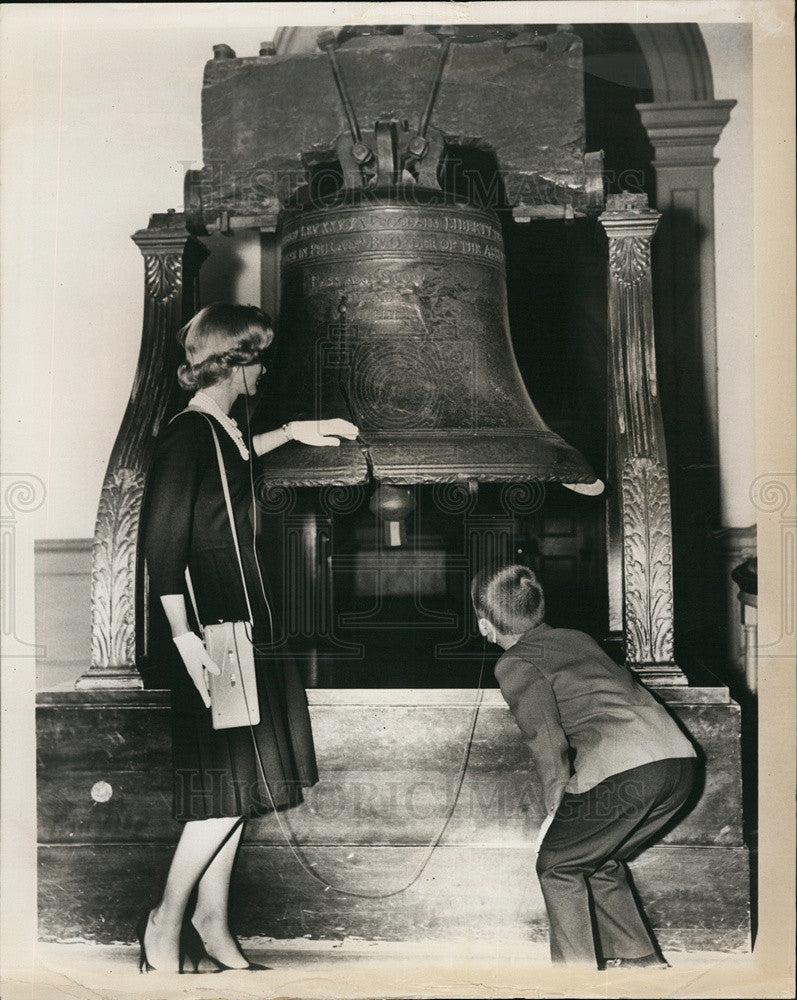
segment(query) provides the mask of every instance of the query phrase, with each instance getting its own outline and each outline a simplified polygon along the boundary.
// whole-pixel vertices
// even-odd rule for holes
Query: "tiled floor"
[[[384,997],[499,998],[534,997],[676,997],[765,996],[744,986],[754,973],[752,956],[711,953],[668,953],[671,970],[614,970],[604,973],[555,969],[548,964],[546,946],[515,942],[455,942],[418,944],[345,940],[336,944],[306,940],[277,942],[261,939],[243,942],[251,959],[271,966],[268,972],[226,972],[214,975],[138,974],[137,949],[129,946],[101,946],[83,943],[38,945],[33,989],[21,982],[28,975],[4,976],[3,1000],[40,997],[44,1000],[126,1000],[134,998],[145,1000],[240,1000]]]

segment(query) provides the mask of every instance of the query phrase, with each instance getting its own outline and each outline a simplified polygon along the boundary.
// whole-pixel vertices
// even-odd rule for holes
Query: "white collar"
[[[188,407],[200,410],[214,417],[222,426],[236,445],[243,459],[249,461],[250,454],[236,421],[223,411],[213,398],[208,394],[199,389],[188,403]]]

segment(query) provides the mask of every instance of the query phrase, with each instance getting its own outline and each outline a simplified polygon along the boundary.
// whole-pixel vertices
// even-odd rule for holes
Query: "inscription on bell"
[[[475,258],[498,265],[503,265],[504,257],[501,247],[485,240],[475,238],[465,239],[440,234],[416,235],[405,233],[383,232],[358,235],[341,239],[314,240],[307,242],[286,242],[282,255],[283,268],[295,263],[307,263],[315,260],[340,259],[365,253],[396,254],[416,256],[420,254],[428,254],[436,256],[455,255]]]
[[[355,232],[394,230],[419,230],[446,233],[455,233],[481,237],[500,242],[500,231],[488,221],[449,214],[436,214],[401,211],[373,211],[368,214],[352,214],[310,222],[300,222],[292,232],[289,238],[298,240],[327,235],[334,235]]]
[[[412,316],[412,311],[409,308],[405,309],[378,309],[373,312],[371,318],[375,321],[392,322],[401,321],[403,322]]]

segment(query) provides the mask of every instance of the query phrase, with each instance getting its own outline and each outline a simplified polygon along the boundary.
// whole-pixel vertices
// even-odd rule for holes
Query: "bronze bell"
[[[263,472],[273,484],[316,486],[359,483],[371,479],[394,484],[476,481],[554,480],[591,494],[603,488],[582,456],[545,425],[528,396],[512,350],[508,320],[503,239],[496,215],[437,190],[396,183],[388,188],[343,189],[330,203],[283,211],[281,223],[282,292],[280,320],[275,349],[284,419],[345,417],[361,428],[358,442],[343,441],[340,448],[311,448],[292,443],[263,457]]]

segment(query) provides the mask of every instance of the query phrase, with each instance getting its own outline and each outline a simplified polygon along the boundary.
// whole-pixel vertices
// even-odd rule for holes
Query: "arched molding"
[[[711,101],[714,96],[713,81],[708,53],[698,24],[655,23],[651,24],[630,24],[629,28],[647,64],[655,103],[690,101]]]

